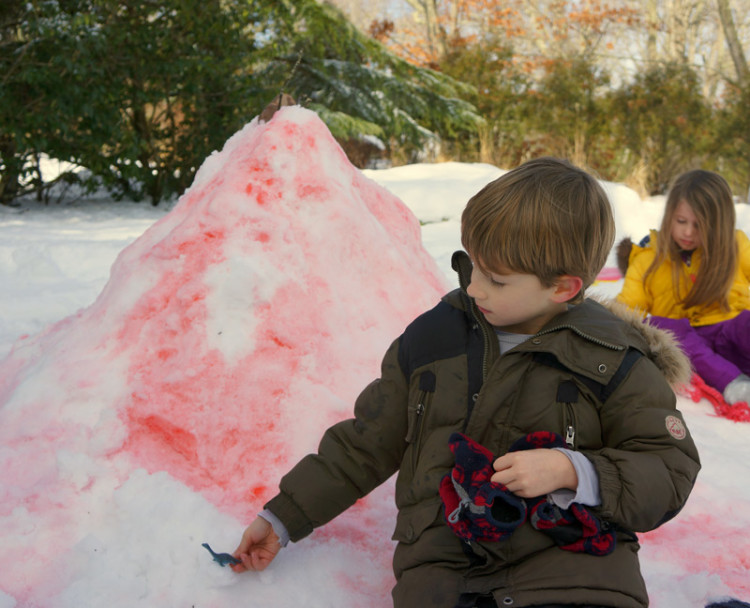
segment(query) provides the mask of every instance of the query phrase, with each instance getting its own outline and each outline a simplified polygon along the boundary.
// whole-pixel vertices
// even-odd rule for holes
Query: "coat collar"
[[[609,300],[587,298],[581,303],[570,307],[568,311],[552,319],[535,336],[512,350],[521,352],[538,351],[551,353],[562,363],[574,371],[597,378],[601,378],[601,364],[608,368],[605,376],[616,371],[616,362],[622,359],[629,348],[635,348],[654,362],[672,386],[676,387],[689,382],[691,373],[690,363],[671,334],[653,327],[643,322],[641,317],[623,305]],[[472,264],[468,255],[462,251],[456,251],[452,258],[452,267],[458,274],[460,287],[444,297],[446,302],[466,313],[471,323],[475,323],[481,330],[485,339],[485,358],[489,365],[500,355],[495,333],[466,292],[470,280]],[[608,360],[596,361],[590,360],[590,349],[595,346],[604,348],[599,356]]]

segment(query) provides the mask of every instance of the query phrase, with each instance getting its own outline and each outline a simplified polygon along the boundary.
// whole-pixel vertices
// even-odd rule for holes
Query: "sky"
[[[325,427],[350,415],[354,397],[377,374],[381,356],[405,326],[456,285],[449,255],[459,247],[459,218],[467,199],[504,170],[485,164],[424,164],[374,171],[355,170],[312,111],[287,107],[266,124],[254,120],[205,161],[190,189],[169,209],[103,199],[46,207],[30,201],[15,209],[0,207],[0,598],[0,607],[134,606],[369,607],[390,605],[393,506],[393,478],[312,536],[285,548],[267,571],[238,575],[214,562],[201,544],[207,542],[218,552],[233,552],[246,525],[275,491],[278,478],[303,455],[314,450]],[[703,467],[688,503],[678,517],[652,533],[640,535],[642,569],[654,608],[696,608],[726,596],[750,601],[750,548],[745,540],[750,523],[750,450],[746,443],[750,424],[719,417],[706,399],[695,401],[686,390],[677,399],[700,451]],[[626,186],[604,182],[615,210],[618,237],[641,238],[662,216],[664,197],[642,200]],[[591,294],[611,298],[621,286],[612,255]],[[737,205],[739,227],[750,233],[750,206]]]

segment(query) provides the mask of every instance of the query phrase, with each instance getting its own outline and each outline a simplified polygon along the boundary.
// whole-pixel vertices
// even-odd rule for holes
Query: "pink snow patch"
[[[123,317],[117,337],[123,348],[139,354],[130,358],[128,385],[131,389],[119,406],[130,433],[124,447],[148,471],[164,470],[238,516],[246,517],[275,491],[277,479],[295,460],[315,447],[323,429],[348,415],[357,392],[378,373],[377,363],[388,344],[414,316],[435,303],[446,286],[431,257],[421,247],[418,222],[404,204],[352,167],[323,124],[310,112],[292,109],[281,112],[267,125],[248,127],[230,140],[222,153],[209,159],[178,206],[152,230],[165,233],[158,242],[133,243],[126,260],[114,267],[112,282],[135,273],[134,267],[153,266],[156,279]]]
[[[623,278],[621,273],[618,268],[614,267],[604,267],[599,273],[596,278],[596,282],[604,282],[617,281]]]
[[[681,514],[674,520],[656,530],[639,536],[643,545],[644,555],[654,563],[660,562],[673,564],[684,574],[704,574],[718,576],[731,591],[734,597],[745,599],[750,597],[750,580],[747,575],[750,570],[750,548],[744,538],[744,534],[738,531],[735,520],[719,514],[713,516],[703,513],[697,516]]]

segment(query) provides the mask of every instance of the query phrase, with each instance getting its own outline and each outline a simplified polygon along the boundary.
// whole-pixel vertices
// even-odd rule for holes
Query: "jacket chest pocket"
[[[420,374],[419,383],[419,389],[417,393],[417,398],[409,404],[407,413],[408,417],[408,425],[405,440],[410,445],[412,469],[416,468],[418,458],[426,419],[429,413],[433,396],[435,392],[436,380],[435,374],[431,371],[427,370]]]

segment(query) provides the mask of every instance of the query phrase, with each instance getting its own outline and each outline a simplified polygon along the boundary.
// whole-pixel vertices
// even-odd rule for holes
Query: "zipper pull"
[[[426,407],[424,404],[425,394],[423,393],[419,395],[419,399],[417,405],[413,408],[414,418],[413,422],[410,422],[405,441],[409,443],[412,443],[418,435],[422,422],[422,418],[426,411]]]
[[[575,430],[572,425],[568,425],[566,429],[565,443],[570,449],[574,449]]]

